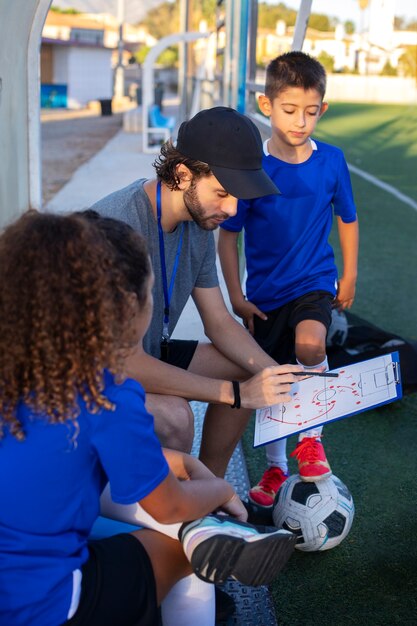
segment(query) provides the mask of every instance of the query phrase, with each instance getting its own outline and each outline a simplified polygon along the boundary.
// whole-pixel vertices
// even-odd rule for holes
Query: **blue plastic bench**
[[[132,525],[119,521],[114,520],[99,516],[95,522],[92,528],[89,538],[91,540],[96,540],[105,538],[120,533],[130,533],[141,528],[141,527]]]
[[[175,117],[171,116],[167,117],[162,114],[159,106],[154,104],[149,109],[149,122],[150,130],[156,131],[159,130],[163,132],[167,140],[171,136],[173,131],[175,127]]]

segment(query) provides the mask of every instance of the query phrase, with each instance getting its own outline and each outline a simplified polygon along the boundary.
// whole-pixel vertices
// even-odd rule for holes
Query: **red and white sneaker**
[[[248,495],[251,502],[261,507],[271,509],[273,506],[276,494],[281,486],[289,476],[280,467],[269,467],[264,473],[260,482],[249,491]]]
[[[319,438],[315,437],[304,437],[297,445],[295,449],[290,456],[296,458],[298,463],[299,473],[301,480],[308,482],[316,482],[328,477],[333,473],[328,462],[326,456],[323,446]]]

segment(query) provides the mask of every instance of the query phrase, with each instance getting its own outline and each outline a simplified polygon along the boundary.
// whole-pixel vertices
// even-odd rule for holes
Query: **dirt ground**
[[[41,130],[42,173],[43,205],[47,203],[70,179],[75,171],[99,151],[118,132],[122,125],[122,113],[106,116],[68,113],[44,115],[42,119]]]

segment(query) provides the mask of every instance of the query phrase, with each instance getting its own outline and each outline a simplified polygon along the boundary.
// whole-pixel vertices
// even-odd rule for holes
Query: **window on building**
[[[70,40],[75,42],[99,45],[103,45],[104,37],[104,30],[95,29],[71,28]]]

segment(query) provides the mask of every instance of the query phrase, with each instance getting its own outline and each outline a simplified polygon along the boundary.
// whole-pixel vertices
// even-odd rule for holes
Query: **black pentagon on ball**
[[[294,485],[291,496],[292,500],[299,503],[303,505],[307,505],[308,498],[313,495],[321,493],[314,482],[309,483],[305,482],[299,482]]]
[[[287,530],[291,532],[297,536],[297,540],[296,542],[297,544],[304,543],[304,539],[301,528],[294,528],[288,525],[286,521],[285,520],[282,524],[282,529]]]
[[[333,537],[337,537],[341,535],[345,527],[347,521],[346,517],[336,510],[331,513],[327,518],[323,520],[323,524],[327,525],[328,531],[328,536],[329,538]]]

